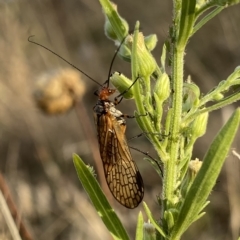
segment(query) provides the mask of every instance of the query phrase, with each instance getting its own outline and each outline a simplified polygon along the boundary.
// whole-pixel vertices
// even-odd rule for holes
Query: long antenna
[[[28,39],[29,42],[39,46],[45,49],[53,54],[57,56],[64,61],[74,68],[81,72],[84,75],[94,82],[100,86],[102,86],[102,85],[87,74],[83,71],[65,59],[50,49],[41,44],[36,42],[30,39],[35,36],[33,35],[31,36],[29,36]],[[110,70],[112,66],[112,62],[110,68]],[[115,57],[116,53],[114,56],[115,59],[116,55]]]
[[[120,49],[125,40],[128,35],[126,35],[121,41],[116,51],[115,52],[115,53],[111,61],[109,70],[108,75],[107,81],[105,83],[107,82],[107,87],[109,87],[109,80],[110,78],[113,65],[113,64]]]

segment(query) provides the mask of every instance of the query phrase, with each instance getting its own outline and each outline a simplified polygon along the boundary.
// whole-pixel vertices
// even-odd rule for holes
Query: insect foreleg
[[[121,93],[114,98],[114,104],[117,105],[122,101],[123,97],[122,96],[130,90],[131,88],[136,82],[140,77],[141,76],[138,76],[127,89],[126,89]],[[121,97],[121,99],[119,101],[118,98]]]
[[[114,104],[116,105],[120,104],[123,99],[123,97],[119,98],[121,99],[119,101],[118,98],[120,95],[114,98]]]

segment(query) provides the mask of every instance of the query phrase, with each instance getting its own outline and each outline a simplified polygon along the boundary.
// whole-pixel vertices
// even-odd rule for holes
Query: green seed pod
[[[127,99],[132,99],[133,97],[133,95],[132,88],[129,89],[129,88],[132,84],[133,83],[132,80],[131,80],[122,74],[118,72],[115,72],[111,75],[110,80],[111,82],[117,90],[121,93],[122,93],[127,90],[127,92],[123,94],[123,97]]]

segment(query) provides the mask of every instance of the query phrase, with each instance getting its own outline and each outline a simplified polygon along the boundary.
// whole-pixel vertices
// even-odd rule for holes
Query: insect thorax
[[[119,124],[126,124],[126,121],[124,117],[123,116],[122,112],[117,109],[116,108],[114,103],[110,101],[102,100],[98,100],[97,103],[94,108],[95,113],[99,116],[100,116],[104,114],[109,114],[113,117],[115,117]]]

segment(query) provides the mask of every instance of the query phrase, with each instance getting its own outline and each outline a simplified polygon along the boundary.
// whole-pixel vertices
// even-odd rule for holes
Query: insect
[[[108,186],[111,192],[117,201],[124,206],[131,209],[137,207],[142,200],[144,195],[144,186],[142,178],[136,164],[133,159],[130,152],[125,135],[126,127],[126,122],[125,118],[129,116],[122,114],[115,106],[120,103],[122,99],[116,100],[123,95],[128,89],[123,93],[119,94],[115,99],[114,102],[109,100],[109,97],[115,93],[116,89],[109,88],[109,78],[110,80],[112,66],[118,52],[125,38],[124,38],[114,55],[109,69],[108,80],[102,85],[63,58],[47,48],[29,39],[28,40],[33,43],[41,46],[56,55],[75,68],[77,68],[81,73],[102,87],[94,94],[98,96],[98,100],[93,109],[94,113],[95,124],[96,124],[99,147],[100,155],[102,160],[105,177]],[[135,83],[136,79],[130,87]]]
[[[128,208],[136,208],[143,199],[144,192],[143,181],[139,171],[131,155],[125,135],[126,125],[126,121],[123,114],[118,110],[117,110],[115,106],[117,102],[112,102],[108,99],[115,91],[115,89],[111,89],[107,87],[103,87],[99,92],[99,98],[94,108],[95,117],[95,121],[97,128],[99,147],[101,157],[103,162],[103,166],[106,180],[110,190],[113,195],[119,203]]]

